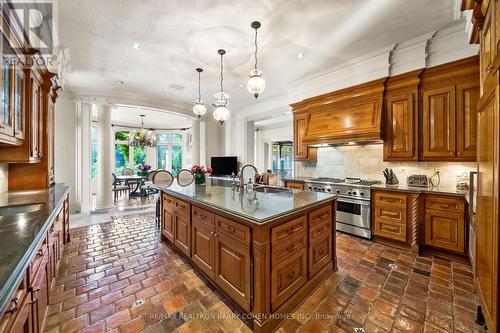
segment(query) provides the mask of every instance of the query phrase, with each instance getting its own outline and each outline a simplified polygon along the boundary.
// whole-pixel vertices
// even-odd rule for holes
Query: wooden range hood
[[[339,144],[381,141],[383,137],[383,130],[382,113],[386,78],[385,78],[307,99],[291,105],[295,117],[304,117],[306,123],[302,138],[302,145]]]

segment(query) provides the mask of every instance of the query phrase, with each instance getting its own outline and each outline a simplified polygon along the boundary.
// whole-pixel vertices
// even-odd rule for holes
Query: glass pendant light
[[[195,105],[193,107],[193,111],[195,115],[199,118],[201,118],[206,112],[206,108],[202,99],[201,98],[201,72],[203,72],[203,68],[195,68],[198,73],[199,78],[198,91],[198,99],[195,101]]]
[[[257,69],[258,60],[257,55],[258,51],[257,36],[257,30],[261,27],[261,23],[257,21],[251,22],[251,26],[255,31],[255,42],[254,40],[255,48],[255,64],[254,69],[250,72],[248,81],[247,86],[248,91],[253,94],[256,99],[258,98],[259,94],[263,93],[265,89],[265,82],[262,75],[262,71]]]
[[[221,125],[230,118],[230,112],[227,106],[229,98],[229,95],[225,94],[223,90],[223,56],[225,55],[226,51],[222,49],[218,49],[218,53],[221,57],[220,86],[220,92],[215,94],[215,100],[213,104],[215,108],[213,115],[216,120],[220,122]]]

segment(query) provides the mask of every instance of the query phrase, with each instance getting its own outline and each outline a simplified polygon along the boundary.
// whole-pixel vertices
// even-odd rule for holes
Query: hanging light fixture
[[[255,38],[254,42],[255,46],[255,64],[254,69],[250,72],[248,81],[247,86],[248,91],[254,95],[255,99],[257,99],[259,95],[264,92],[265,88],[265,82],[262,75],[262,71],[257,69],[258,60],[257,55],[258,51],[257,36],[257,30],[261,27],[261,23],[257,21],[251,22],[251,26],[255,31]]]
[[[156,136],[152,135],[152,131],[148,131],[146,134],[146,130],[144,128],[144,119],[145,115],[141,114],[143,115],[140,115],[141,119],[141,129],[138,136],[137,137],[137,132],[135,129],[132,134],[132,135],[129,140],[129,146],[134,146],[143,148],[146,147],[156,147],[157,145],[157,140]]]
[[[202,99],[201,98],[201,72],[203,72],[203,68],[195,68],[198,73],[199,78],[198,91],[198,98],[195,102],[195,104],[193,107],[193,111],[195,115],[199,118],[201,118],[206,112],[206,108]]]
[[[213,105],[215,108],[213,115],[216,120],[220,122],[221,125],[230,118],[230,112],[227,106],[229,98],[228,94],[224,93],[223,88],[223,57],[227,51],[220,49],[217,51],[221,58],[220,75],[220,91],[214,95],[215,99]]]

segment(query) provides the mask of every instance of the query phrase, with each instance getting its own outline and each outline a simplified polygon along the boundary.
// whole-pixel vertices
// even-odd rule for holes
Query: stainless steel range
[[[381,181],[376,181],[362,180],[358,178],[345,178],[345,179],[321,177],[310,179],[305,182],[305,189],[313,191],[330,193],[338,195],[337,206],[336,226],[337,230],[365,238],[371,239],[370,202],[371,192],[370,187],[375,184],[379,184]]]

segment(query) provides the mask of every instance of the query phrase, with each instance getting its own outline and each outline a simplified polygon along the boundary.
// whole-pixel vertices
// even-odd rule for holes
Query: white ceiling
[[[173,129],[190,128],[192,124],[192,120],[191,118],[160,110],[148,108],[143,108],[131,106],[125,106],[119,105],[112,109],[111,118],[114,125],[122,125],[140,127],[141,121],[141,114],[145,115],[144,122],[144,128],[163,129]]]
[[[216,49],[223,48],[227,50],[225,61],[225,91],[231,95],[231,107],[234,111],[257,103],[246,90],[247,75],[253,66],[253,32],[249,25],[252,20],[262,21],[262,27],[259,31],[259,63],[267,84],[266,90],[259,100],[266,100],[284,93],[286,88],[302,78],[381,48],[450,26],[454,21],[454,0],[231,0],[192,0],[65,0],[59,2],[59,28],[61,46],[70,48],[72,72],[68,74],[65,88],[75,93],[138,94],[151,98],[192,103],[197,96],[197,66],[206,69],[202,76],[202,96],[210,104],[219,88],[219,60]],[[183,86],[182,90],[170,88],[171,84]],[[131,46],[138,42],[142,48],[136,50]],[[123,80],[125,85],[117,85],[116,80]],[[298,53],[304,53],[303,59],[298,59]]]

